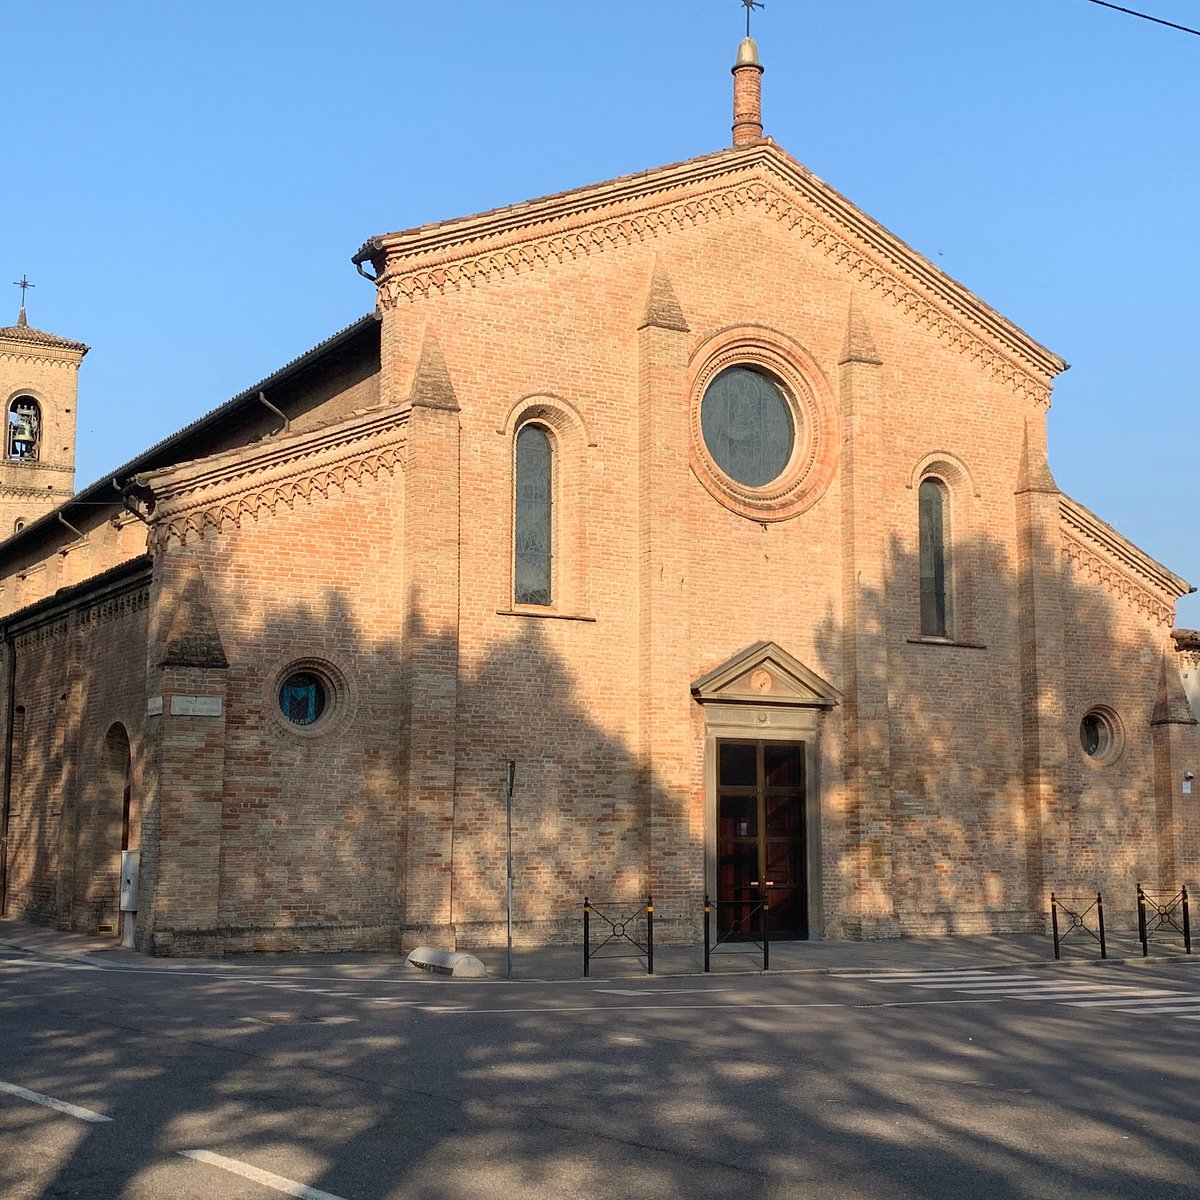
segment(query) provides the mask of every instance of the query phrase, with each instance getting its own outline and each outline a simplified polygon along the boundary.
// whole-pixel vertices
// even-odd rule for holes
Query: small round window
[[[795,428],[791,406],[780,385],[764,372],[742,366],[731,366],[717,374],[703,394],[700,416],[704,443],[718,468],[738,484],[750,488],[766,487],[781,476],[791,460],[795,442]]]
[[[328,688],[320,676],[310,671],[297,671],[288,675],[281,684],[278,697],[280,710],[288,721],[299,726],[310,726],[316,723],[325,712],[328,701]]]
[[[1081,720],[1079,734],[1081,747],[1085,755],[1095,763],[1106,763],[1115,760],[1119,755],[1123,746],[1123,737],[1120,723],[1114,712],[1102,707],[1090,709]]]

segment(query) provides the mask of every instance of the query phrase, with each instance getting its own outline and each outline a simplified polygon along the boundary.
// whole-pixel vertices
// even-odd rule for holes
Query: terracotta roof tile
[[[22,308],[17,326],[0,327],[0,341],[6,341],[64,349],[68,349],[86,353],[90,348],[83,343],[69,339],[29,326],[25,318],[25,310]]]

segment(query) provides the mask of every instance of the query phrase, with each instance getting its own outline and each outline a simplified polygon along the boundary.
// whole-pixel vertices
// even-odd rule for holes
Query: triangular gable
[[[621,246],[649,241],[680,226],[722,220],[747,207],[761,208],[843,266],[855,284],[873,289],[1033,400],[1048,404],[1050,382],[1067,364],[861,210],[774,143],[761,142],[468,217],[458,218],[370,239],[355,256],[356,264],[373,263],[380,307],[387,310],[427,295],[465,288]]]
[[[842,694],[827,681],[772,642],[761,642],[739,653],[722,665],[707,673],[692,684],[692,694],[699,703],[746,703],[792,707],[816,707],[830,709],[842,701]]]

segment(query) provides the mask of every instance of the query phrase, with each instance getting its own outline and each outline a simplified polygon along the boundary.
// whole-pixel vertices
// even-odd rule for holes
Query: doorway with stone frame
[[[765,900],[769,907],[769,931],[772,939],[803,939],[820,935],[823,926],[820,879],[820,728],[823,716],[842,700],[840,692],[774,643],[764,642],[748,648],[697,680],[690,690],[705,711],[705,891],[716,904],[716,933],[722,937],[761,938]]]

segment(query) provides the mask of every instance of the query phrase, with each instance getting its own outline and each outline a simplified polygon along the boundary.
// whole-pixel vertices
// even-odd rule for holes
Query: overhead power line
[[[1089,2],[1159,24],[1177,30],[1194,35],[1200,36],[1200,30],[1178,24],[1141,12],[1110,3],[1106,0],[1089,0]]]

